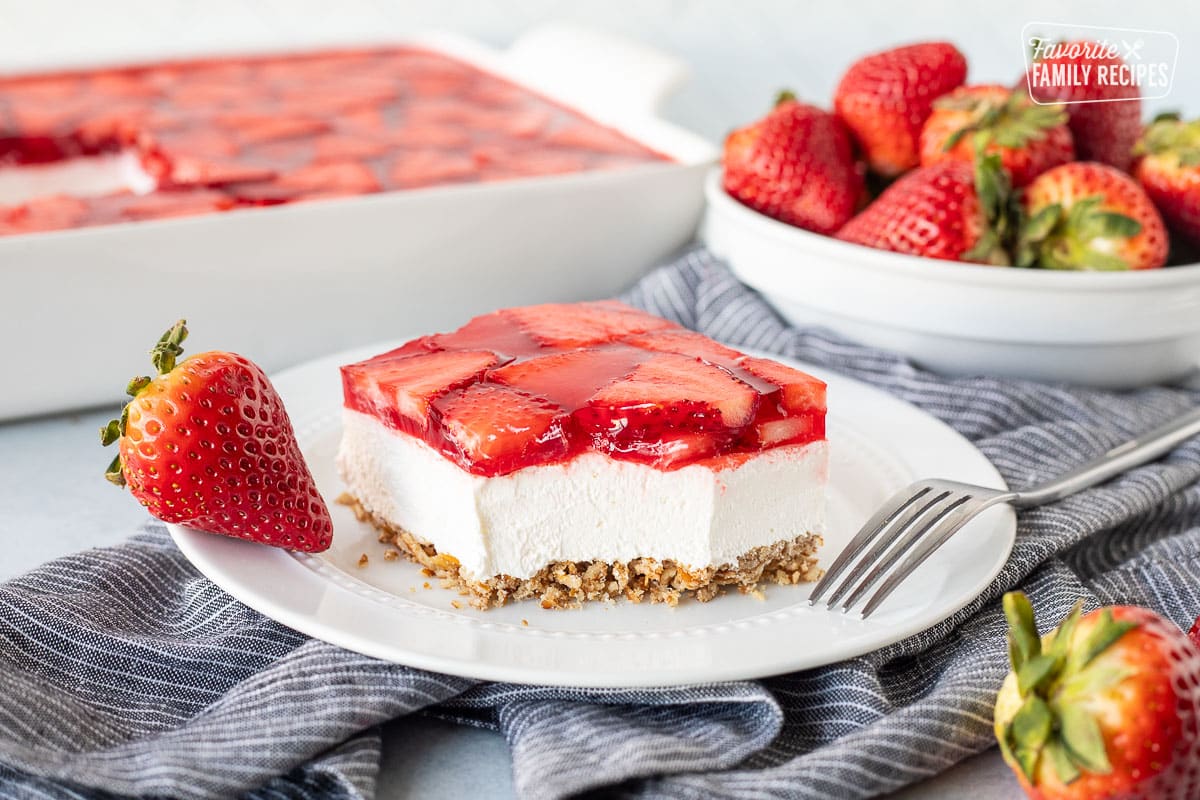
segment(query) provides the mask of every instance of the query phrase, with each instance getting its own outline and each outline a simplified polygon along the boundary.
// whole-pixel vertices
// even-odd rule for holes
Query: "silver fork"
[[[1066,497],[1159,457],[1200,432],[1200,407],[1113,449],[1056,479],[1025,491],[1002,491],[953,481],[932,479],[919,481],[897,492],[870,518],[832,564],[810,594],[809,603],[815,606],[832,587],[826,606],[836,608],[840,599],[843,614],[855,606],[882,579],[883,583],[861,610],[862,619],[868,616],[935,551],[971,520],[987,509],[1004,502],[1017,509],[1036,507]]]

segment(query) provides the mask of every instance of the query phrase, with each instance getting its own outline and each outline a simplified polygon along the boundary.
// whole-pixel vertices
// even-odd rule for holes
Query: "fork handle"
[[[1200,433],[1200,408],[1196,408],[1176,419],[1109,450],[1102,455],[1054,480],[1018,494],[1009,502],[1019,508],[1029,508],[1058,500],[1099,484],[1123,472],[1156,459],[1190,438]]]

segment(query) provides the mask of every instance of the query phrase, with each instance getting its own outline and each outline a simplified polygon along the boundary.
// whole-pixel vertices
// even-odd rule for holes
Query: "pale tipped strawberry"
[[[893,177],[919,164],[919,137],[936,99],[962,85],[967,73],[966,58],[952,45],[945,42],[928,42],[897,48],[865,57],[855,62],[842,77],[835,92],[834,101],[835,112],[848,128],[871,169],[882,176]]]
[[[774,219],[822,234],[835,233],[855,212],[863,193],[863,178],[854,157],[849,136],[840,122],[832,115],[816,107],[798,102],[786,92],[772,111],[761,120],[733,132],[725,140],[723,158],[723,186],[727,193],[742,203]]]
[[[1016,252],[1016,265],[1068,270],[1137,270],[1161,267],[1168,256],[1168,239],[1162,218],[1145,192],[1131,177],[1112,167],[1095,162],[1075,162],[1057,167],[1042,174],[1026,188],[1023,199],[1024,218]]]
[[[1105,607],[1083,615],[1078,604],[1057,629],[1039,639],[1031,606],[1025,595],[1015,591],[1004,596],[1004,609],[1010,628],[1008,640],[1012,668],[997,697],[994,716],[996,736],[1003,756],[1028,795],[1037,800],[1194,800],[1200,793],[1200,650],[1175,625],[1145,608],[1126,606]]]
[[[938,259],[968,261],[996,265],[1010,264],[1007,244],[1012,230],[1011,187],[997,156],[991,155],[977,161],[976,166],[960,161],[947,161],[913,170],[900,178],[837,233],[836,238],[873,248]]]
[[[1023,87],[1038,103],[1063,103],[1079,160],[1095,161],[1128,171],[1133,158],[1132,150],[1141,133],[1141,104],[1138,87],[1131,81],[1103,79],[1101,75],[1114,75],[1127,67],[1123,59],[1102,43],[1080,41],[1049,44],[1049,51],[1035,50],[1035,59],[1027,72]]]
[[[188,331],[182,319],[164,334],[150,353],[158,376],[133,378],[126,389],[131,398],[120,416],[100,430],[103,445],[118,444],[120,452],[110,465],[105,477],[119,486],[128,486],[132,495],[154,516],[166,522],[289,549],[314,552],[330,547],[333,524],[301,453],[281,399],[262,370],[243,356],[218,351],[202,353],[177,362]]]
[[[1134,175],[1163,216],[1169,227],[1191,243],[1200,246],[1200,118],[1186,123],[1173,115],[1164,115],[1149,125],[1135,148],[1135,154],[1139,157],[1134,167]]]
[[[1014,187],[1023,187],[1044,171],[1073,160],[1075,155],[1072,136],[1067,126],[1067,114],[1058,106],[1033,104],[1025,94],[997,85],[963,86],[935,101],[920,135],[920,158],[922,167],[948,160],[973,161],[978,146],[983,146],[985,153],[999,155],[1002,166],[1010,173]]]

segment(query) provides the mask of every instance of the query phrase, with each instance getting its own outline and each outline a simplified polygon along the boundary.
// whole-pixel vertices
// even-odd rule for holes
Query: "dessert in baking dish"
[[[485,608],[532,597],[552,609],[616,597],[674,604],[686,594],[707,601],[729,585],[748,591],[765,582],[794,583],[818,578],[815,553],[822,533],[827,465],[824,382],[774,361],[747,356],[696,333],[617,302],[516,307],[475,318],[455,332],[421,337],[397,349],[342,368],[345,409],[338,465],[357,513],[381,529],[383,538]]]
[[[63,163],[69,159],[123,153],[131,188],[91,197],[85,192],[58,193],[0,206],[0,235],[209,212],[384,191],[615,168],[663,160],[662,156],[608,128],[506,80],[440,53],[405,46],[291,55],[226,58],[0,79],[0,168]]]

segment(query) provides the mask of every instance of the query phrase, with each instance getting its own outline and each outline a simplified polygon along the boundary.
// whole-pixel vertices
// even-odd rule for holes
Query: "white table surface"
[[[97,429],[113,415],[110,409],[0,425],[0,553],[0,581],[16,575],[58,556],[90,547],[114,544],[129,536],[145,518],[143,511],[128,495],[107,483],[101,474],[112,453],[99,447]],[[397,720],[385,728],[383,767],[378,786],[379,800],[453,796],[507,798],[514,796],[508,747],[502,736],[492,732],[458,726],[418,716]],[[965,762],[949,772],[892,796],[896,800],[954,800],[969,796],[974,800],[1006,800],[1022,796],[1016,783],[994,749]]]

